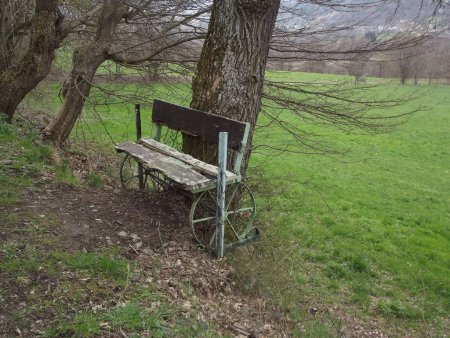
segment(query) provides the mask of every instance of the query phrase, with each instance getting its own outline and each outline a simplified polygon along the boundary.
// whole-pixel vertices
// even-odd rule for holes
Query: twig
[[[161,224],[159,220],[158,223],[158,227],[157,227],[160,243],[164,253],[167,258],[168,254],[162,239],[162,236],[160,230],[160,226]]]
[[[138,256],[139,254],[139,253],[130,243],[129,245]]]
[[[248,337],[249,336],[251,335],[251,332],[250,332],[244,327],[239,324],[233,324],[229,327],[233,330]]]
[[[123,332],[122,328],[119,328],[119,330],[123,338],[129,338],[127,334],[124,332]]]

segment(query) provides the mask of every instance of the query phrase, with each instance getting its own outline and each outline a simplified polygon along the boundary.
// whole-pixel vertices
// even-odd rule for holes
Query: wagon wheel
[[[120,168],[120,178],[122,187],[126,189],[135,190],[139,190],[139,181],[138,162],[131,156],[127,154],[121,163]],[[155,170],[149,169],[144,167],[142,173],[144,181],[144,190],[159,192],[170,189],[170,184],[164,176],[159,172]]]
[[[234,243],[238,243],[258,234],[257,228],[253,226],[256,212],[256,206],[253,194],[243,182],[227,187],[225,209],[224,238],[224,243],[225,247],[231,247]],[[200,193],[194,200],[190,211],[189,220],[193,234],[197,242],[203,247],[215,252],[216,242],[216,224],[217,202],[216,198],[217,190],[213,189]]]

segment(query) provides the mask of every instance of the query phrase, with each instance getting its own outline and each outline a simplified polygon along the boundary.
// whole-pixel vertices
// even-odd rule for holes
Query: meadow
[[[319,131],[331,145],[344,151],[344,155],[298,155],[287,153],[274,157],[255,154],[252,159],[253,166],[264,168],[270,184],[283,187],[278,195],[269,199],[270,211],[278,216],[268,218],[276,224],[268,231],[286,246],[280,253],[284,252],[283,265],[296,286],[295,290],[308,299],[352,308],[369,316],[380,315],[391,319],[398,325],[412,326],[414,321],[441,326],[439,319],[447,317],[450,303],[450,134],[450,87],[434,87],[432,91],[423,86],[423,96],[396,108],[397,112],[412,110],[421,105],[425,110],[414,114],[392,132],[375,135],[312,126],[309,130]],[[395,93],[400,97],[411,93],[418,88],[388,84],[379,89],[379,93]],[[266,133],[264,139],[280,143],[289,143],[289,136],[276,128]],[[293,123],[302,123],[293,117],[286,117]],[[385,114],[397,113],[391,110]]]
[[[243,286],[250,290],[258,287],[291,310],[291,316],[302,316],[291,309],[313,306],[319,308],[337,306],[360,318],[383,318],[391,328],[397,326],[443,336],[447,330],[450,301],[450,86],[400,86],[390,81],[373,89],[378,96],[395,96],[416,95],[416,99],[388,110],[379,109],[377,113],[386,115],[424,108],[405,119],[402,124],[388,133],[371,134],[356,130],[342,130],[329,126],[310,124],[285,110],[280,116],[283,120],[318,135],[318,140],[325,142],[330,151],[322,155],[290,152],[273,153],[264,150],[264,145],[293,145],[292,139],[284,130],[269,122],[267,115],[260,115],[259,126],[270,125],[257,129],[254,139],[256,148],[252,156],[249,173],[258,201],[259,221],[263,230],[263,240],[252,249],[238,251],[229,256],[243,280]],[[107,151],[113,152],[114,143],[135,138],[133,106],[123,104],[124,95],[142,103],[143,121],[150,121],[151,99],[157,98],[185,105],[190,103],[189,85],[174,83],[169,85],[106,85],[101,96],[99,90],[93,90],[92,100],[71,136],[74,141],[94,141]],[[344,77],[298,73],[270,73],[271,79],[286,78],[293,82],[335,81],[349,79]],[[47,110],[58,107],[58,99],[40,100],[33,98],[29,100],[35,107]],[[151,123],[144,123],[143,135],[151,135]]]

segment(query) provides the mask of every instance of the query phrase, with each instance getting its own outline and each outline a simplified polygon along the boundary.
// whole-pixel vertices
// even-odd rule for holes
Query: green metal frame
[[[225,237],[225,248],[229,249],[258,240],[260,236],[259,230],[252,225],[256,216],[256,203],[252,192],[241,180],[240,171],[244,154],[247,146],[250,129],[250,123],[247,122],[240,148],[235,157],[233,165],[232,172],[238,176],[236,180],[227,182],[227,187],[229,186],[232,192],[230,198],[230,193],[228,193],[228,203],[225,210],[226,227],[231,228],[236,240],[230,241]],[[215,229],[214,224],[216,216],[212,215],[203,219],[194,219],[195,212],[199,203],[205,195],[216,188],[215,184],[211,185],[194,192],[193,200],[189,214],[189,223],[194,237],[200,246],[214,250],[214,245],[216,237],[216,229],[212,234],[209,243],[205,243],[197,236],[196,232],[195,225],[201,221],[211,221],[211,226]],[[249,194],[252,206],[244,210],[230,210],[231,204],[240,186],[243,190]],[[234,213],[245,212],[250,212],[250,216],[248,219],[244,228],[236,230],[231,223],[229,215]],[[153,123],[154,129],[154,140],[159,142],[161,138],[162,124]]]

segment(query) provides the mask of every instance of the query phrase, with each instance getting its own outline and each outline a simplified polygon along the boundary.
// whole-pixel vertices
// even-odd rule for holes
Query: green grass
[[[7,293],[8,288],[21,288],[25,293],[27,309],[6,313],[14,317],[14,327],[0,327],[0,332],[10,337],[17,328],[24,330],[30,327],[30,317],[43,315],[47,320],[45,330],[39,334],[45,337],[70,336],[95,337],[99,335],[109,336],[115,332],[127,332],[128,337],[139,337],[148,333],[153,337],[172,336],[177,327],[169,329],[167,322],[179,318],[179,310],[174,306],[169,305],[165,297],[151,284],[129,284],[129,274],[145,273],[140,268],[130,271],[132,263],[119,256],[114,256],[103,253],[71,253],[60,251],[58,238],[36,229],[28,234],[26,244],[16,231],[12,237],[0,242],[0,275],[3,283],[0,287],[0,295]],[[41,284],[36,276],[41,274],[49,281]],[[102,305],[96,310],[91,310],[92,304],[89,300]],[[44,315],[52,312],[55,316],[50,319]],[[120,248],[109,248],[108,251],[120,251]],[[153,309],[153,302],[158,302],[158,307]],[[48,220],[39,219],[44,226]]]
[[[79,181],[77,177],[74,174],[68,162],[64,160],[61,164],[55,167],[56,175],[56,179],[60,182],[65,184],[74,186],[79,185]]]
[[[162,337],[167,335],[168,328],[160,313],[153,313],[140,305],[136,303],[129,303],[124,306],[97,313],[93,313],[83,312],[78,314],[69,322],[62,322],[58,327],[47,330],[44,335],[48,337],[61,336],[75,336],[92,337],[97,336],[103,331],[102,328],[121,330],[127,331],[129,337],[137,337],[141,336],[143,332],[151,333],[151,337]]]
[[[54,184],[50,179],[40,180],[42,175],[55,175],[55,180],[68,184],[82,184],[75,177],[67,161],[57,160],[52,147],[42,144],[38,133],[27,121],[19,117],[13,125],[7,125],[2,117],[0,121],[0,161],[8,160],[0,165],[0,286],[1,312],[5,319],[0,328],[0,336],[11,337],[20,333],[26,336],[35,335],[49,337],[63,336],[78,337],[118,336],[139,337],[145,336],[158,337],[189,336],[216,337],[217,329],[214,325],[200,326],[195,318],[186,319],[183,311],[175,304],[169,303],[166,295],[159,290],[156,282],[142,282],[155,274],[154,270],[141,266],[137,260],[126,258],[126,248],[111,246],[95,252],[79,252],[70,250],[70,245],[54,228],[62,219],[47,209],[45,216],[33,208],[26,208],[21,203],[27,195],[21,196],[22,189],[46,189],[47,184]],[[100,187],[103,179],[91,172],[86,183],[93,187]],[[139,284],[132,280],[132,276],[143,277]]]
[[[103,181],[101,177],[100,176],[93,173],[90,173],[87,178],[87,183],[90,187],[94,188],[98,188],[102,186],[103,185]]]
[[[48,163],[52,154],[52,150],[48,146],[41,143],[37,140],[35,131],[21,121],[18,121],[18,126],[7,125],[4,114],[0,118],[0,160],[5,161],[11,161],[7,164],[0,163],[0,206],[17,203],[20,191],[24,188],[32,185],[31,177],[36,177],[48,168]]]
[[[359,131],[340,130],[322,125],[308,123],[285,111],[280,116],[286,121],[320,136],[332,149],[344,151],[346,155],[331,155],[323,156],[289,153],[284,153],[274,156],[254,151],[249,171],[257,179],[260,168],[264,170],[266,180],[260,180],[255,186],[260,220],[264,225],[264,238],[251,257],[247,253],[233,255],[240,273],[256,279],[256,285],[264,286],[284,303],[317,302],[326,305],[342,305],[362,317],[378,315],[402,321],[404,327],[414,326],[421,317],[437,321],[448,316],[450,303],[450,193],[450,113],[450,88],[443,86],[427,87],[399,86],[390,82],[363,95],[383,97],[423,96],[400,107],[390,107],[389,111],[377,110],[376,114],[391,114],[413,110],[420,106],[428,108],[411,116],[408,121],[389,134],[368,135]],[[73,140],[94,140],[103,146],[108,145],[113,152],[113,143],[134,138],[134,114],[132,106],[125,105],[114,96],[108,96],[109,107],[98,105],[95,111],[88,108],[71,136]],[[173,83],[169,88],[158,85],[108,85],[108,89],[118,89],[123,94],[135,95],[147,99],[158,98],[185,105],[189,104],[189,85]],[[272,124],[271,128],[257,129],[254,141],[255,145],[293,145],[293,139],[284,131]],[[268,74],[275,82],[281,78],[294,82],[332,82],[338,79],[352,80],[348,77],[284,72]],[[150,119],[150,102],[142,102],[143,122]],[[143,123],[143,135],[151,135],[150,123]],[[93,101],[100,102],[104,96],[93,90]],[[265,125],[269,121],[262,114],[258,124]],[[281,279],[285,285],[278,290]]]
[[[86,270],[92,273],[99,273],[108,276],[113,277],[117,282],[124,283],[127,279],[129,267],[126,261],[103,254],[100,255],[91,253],[84,253],[86,254],[76,253],[78,254],[62,255],[61,259],[69,268],[76,269]]]
[[[297,291],[305,298],[317,298],[328,304],[354,304],[368,315],[379,314],[388,317],[414,320],[422,318],[448,317],[450,301],[450,187],[450,115],[448,111],[450,104],[450,87],[434,87],[431,93],[427,87],[421,87],[427,95],[387,113],[393,113],[424,106],[429,110],[416,113],[393,133],[374,135],[338,131],[320,126],[310,126],[308,130],[325,135],[326,140],[341,149],[349,149],[345,156],[310,156],[285,153],[273,158],[255,153],[252,159],[252,168],[264,168],[270,184],[284,186],[283,192],[267,200],[260,199],[260,208],[271,211],[266,217],[273,225],[266,229],[267,247],[275,237],[284,247],[278,254],[290,256],[282,258],[296,291],[282,298],[298,299]],[[271,142],[285,145],[291,141],[288,135],[274,128],[264,132],[264,139],[256,137],[256,144]],[[389,85],[382,89],[382,93],[394,92],[408,94],[418,91],[415,87]],[[293,123],[302,123],[286,113],[283,118]]]

